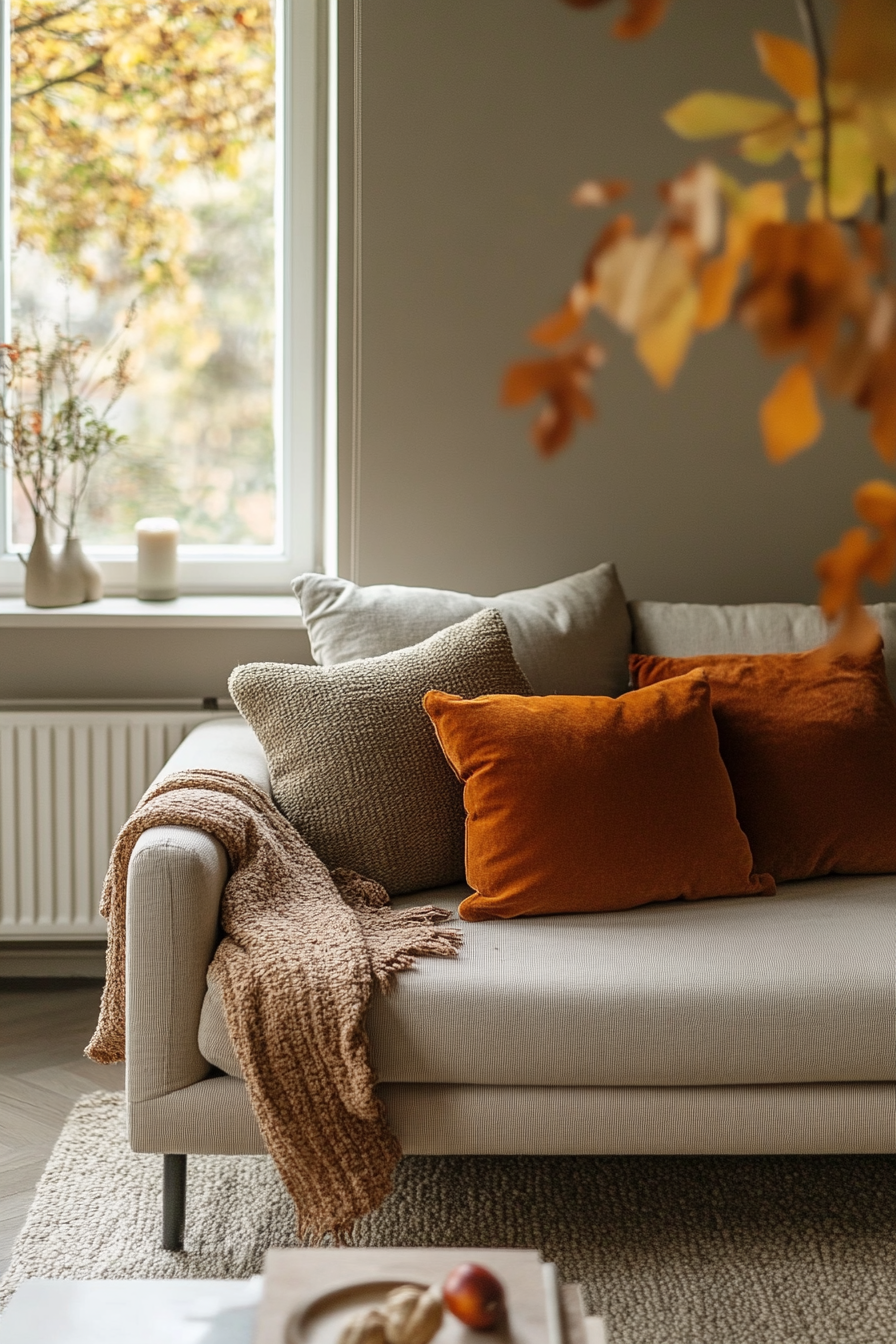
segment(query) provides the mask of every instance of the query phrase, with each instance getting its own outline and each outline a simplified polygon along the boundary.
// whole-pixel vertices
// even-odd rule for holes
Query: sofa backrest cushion
[[[846,655],[827,661],[814,654],[714,655],[676,659],[634,654],[630,660],[636,686],[654,685],[699,666],[710,684],[721,750],[734,789],[738,817],[749,840],[758,870],[772,873],[777,882],[834,873],[896,873],[896,708],[888,691],[881,648],[868,656]]]
[[[624,595],[613,564],[602,564],[590,570],[535,588],[506,593],[493,598],[435,589],[386,585],[360,586],[343,579],[312,573],[301,575],[292,585],[301,606],[316,663],[327,666],[380,655],[414,644],[482,609],[497,608],[505,622],[517,660],[536,694],[621,694],[628,687],[627,657],[631,647],[631,629]]]
[[[421,701],[425,693],[436,686],[470,698],[492,692],[527,696],[531,690],[516,662],[499,612],[487,609],[413,647],[383,656],[325,669],[298,664],[257,663],[236,667],[229,680],[230,694],[262,744],[267,757],[275,802],[329,868],[347,867],[382,883],[391,894],[461,881],[464,873],[464,818],[462,790],[442,754]]]
[[[755,894],[775,891],[770,877],[755,875],[748,842],[737,821],[733,791],[720,754],[707,680],[697,672],[616,698],[487,696],[467,701],[435,690],[423,700],[447,757],[464,784],[467,815],[467,882],[476,889],[460,906],[461,917],[473,921],[520,916],[625,909],[655,901]]]
[[[720,605],[633,601],[628,604],[635,652],[666,657],[698,657],[705,654],[758,654],[803,652],[824,643],[830,635],[830,628],[818,606],[793,603],[758,603],[738,605]],[[876,603],[866,608],[881,628],[890,693],[896,698],[896,603]]]

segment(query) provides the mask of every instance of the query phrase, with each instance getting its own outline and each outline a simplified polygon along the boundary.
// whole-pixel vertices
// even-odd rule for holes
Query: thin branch
[[[13,36],[47,25],[72,14],[85,7],[91,0],[77,0],[70,7],[58,10],[49,14],[45,14],[29,21],[19,24],[14,24],[11,29]]]
[[[831,135],[831,113],[827,87],[827,59],[820,26],[813,0],[796,0],[799,14],[813,49],[816,65],[817,86],[821,115],[821,184],[824,215],[826,219],[830,218]]]
[[[85,75],[91,74],[102,68],[104,57],[100,56],[88,66],[74,72],[57,77],[31,89],[14,95],[10,101],[14,104],[23,100],[32,98],[55,86],[68,83],[76,83],[81,81]]]
[[[888,206],[886,186],[886,173],[883,166],[877,165],[875,176],[875,189],[876,209],[875,214],[876,222],[882,226],[886,225],[888,214]]]

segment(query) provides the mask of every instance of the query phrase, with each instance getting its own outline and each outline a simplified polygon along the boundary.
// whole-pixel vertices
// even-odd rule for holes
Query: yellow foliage
[[[699,300],[694,284],[690,284],[678,294],[665,313],[643,329],[636,342],[636,352],[660,388],[667,388],[671,386],[685,358],[694,334],[696,313]]]
[[[552,360],[522,365],[529,400],[575,369],[574,354],[562,350],[594,306],[634,338],[636,351],[658,385],[670,386],[696,332],[717,326],[733,313],[766,354],[798,356],[760,406],[760,423],[767,455],[782,463],[814,442],[824,427],[815,382],[869,414],[869,439],[885,462],[896,463],[896,292],[884,229],[888,197],[896,190],[896,0],[839,0],[829,60],[812,5],[803,5],[813,47],[767,31],[753,34],[761,69],[792,101],[792,105],[706,89],[683,98],[665,113],[666,124],[687,140],[729,137],[745,161],[766,166],[792,152],[810,186],[804,220],[788,221],[784,182],[763,181],[746,188],[711,164],[700,163],[658,189],[665,209],[650,231],[639,235],[631,216],[618,216],[595,241],[562,309],[531,330],[533,340],[558,348]],[[851,529],[818,561],[822,606],[828,618],[843,617],[837,637],[826,647],[829,654],[870,649],[879,634],[862,607],[860,584],[865,577],[884,584],[896,570],[896,486],[872,481],[857,492],[855,506],[866,526]],[[568,441],[577,419],[549,404],[544,422],[554,433],[548,452]],[[601,206],[612,198],[598,180],[581,187],[575,200]],[[629,12],[654,24],[664,5],[629,0]],[[593,8],[604,0],[565,0],[577,8]],[[717,253],[720,217],[724,214],[724,248]],[[870,201],[873,221],[861,216]]]
[[[788,110],[771,101],[718,92],[702,91],[688,96],[665,113],[665,122],[678,134],[687,139],[711,138],[759,131],[777,122]]]
[[[91,279],[90,252],[119,253],[124,279],[135,279],[151,290],[186,283],[180,260],[186,221],[166,196],[165,187],[189,167],[199,166],[234,177],[246,146],[274,135],[274,38],[269,4],[237,9],[227,0],[182,0],[163,9],[153,0],[138,0],[125,6],[112,0],[90,0],[75,5],[50,6],[43,0],[13,0],[11,11],[13,218],[16,240],[54,257],[76,278]]]
[[[833,218],[849,219],[859,212],[868,197],[876,194],[878,165],[886,172],[885,190],[890,193],[896,186],[896,0],[842,0],[826,90],[832,116],[829,208]],[[666,112],[666,123],[686,139],[738,136],[737,150],[746,161],[767,166],[793,151],[808,182],[820,184],[822,174],[822,118],[814,56],[802,43],[761,31],[753,36],[762,68],[795,102],[792,111],[775,103],[715,91],[692,94]],[[810,213],[817,218],[825,210],[820,190],[812,195]]]

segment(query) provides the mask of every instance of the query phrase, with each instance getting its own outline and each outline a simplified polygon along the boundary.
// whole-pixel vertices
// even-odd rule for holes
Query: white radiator
[[[58,710],[0,711],[0,939],[93,939],[105,937],[105,924],[97,913],[108,859],[118,831],[153,778],[189,731],[215,713],[196,710]]]

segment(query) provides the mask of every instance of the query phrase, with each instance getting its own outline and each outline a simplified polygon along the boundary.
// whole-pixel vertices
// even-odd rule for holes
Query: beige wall
[[[800,36],[794,5],[775,0],[720,5],[719,0],[675,0],[666,25],[641,44],[616,44],[606,32],[620,5],[580,13],[554,0],[364,0],[362,7],[362,359],[358,574],[362,582],[392,581],[462,587],[486,593],[542,581],[605,559],[616,560],[629,595],[677,601],[812,600],[812,559],[851,523],[850,493],[860,481],[881,472],[859,413],[834,409],[822,443],[782,468],[766,464],[759,441],[755,410],[776,375],[738,329],[703,337],[671,393],[656,391],[622,339],[610,337],[611,361],[597,384],[602,416],[561,458],[545,463],[530,448],[525,414],[500,412],[495,402],[503,365],[526,354],[525,329],[558,302],[600,217],[568,206],[568,190],[587,175],[634,176],[643,188],[634,201],[645,222],[654,208],[650,184],[686,166],[697,152],[659,124],[659,113],[687,92],[709,86],[774,97],[774,88],[759,74],[749,36],[756,27]]]

